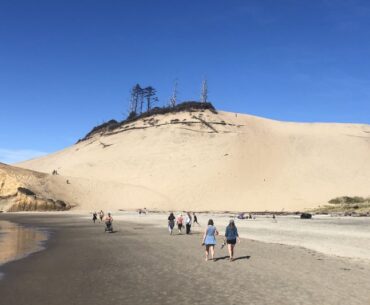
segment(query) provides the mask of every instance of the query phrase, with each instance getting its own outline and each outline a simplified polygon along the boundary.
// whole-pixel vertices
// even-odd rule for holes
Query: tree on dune
[[[169,106],[173,108],[174,107],[176,106],[177,102],[178,89],[177,91],[178,83],[176,79],[174,86],[172,95],[169,102]]]
[[[135,116],[138,112],[138,109],[139,105],[140,97],[142,90],[141,86],[138,84],[137,84],[132,88],[131,92],[130,107],[130,117],[133,113]]]
[[[147,102],[147,111],[149,111],[154,107],[152,107],[155,101],[159,100],[158,99],[156,96],[156,89],[155,89],[151,86],[149,86],[143,89],[143,96],[146,98]]]
[[[201,101],[201,103],[207,103],[208,99],[208,88],[207,79],[205,79],[207,78],[203,79],[202,84]]]

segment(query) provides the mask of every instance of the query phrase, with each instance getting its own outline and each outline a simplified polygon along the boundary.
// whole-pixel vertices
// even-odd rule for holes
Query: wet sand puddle
[[[30,254],[40,251],[44,249],[43,244],[48,238],[47,232],[38,229],[21,226],[12,222],[0,220],[0,266],[11,261],[18,260],[25,257]],[[0,280],[2,276],[0,273]]]

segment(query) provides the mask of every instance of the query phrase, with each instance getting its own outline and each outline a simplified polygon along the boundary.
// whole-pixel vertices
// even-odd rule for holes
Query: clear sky
[[[96,125],[110,119],[123,119],[127,114],[130,88],[136,83],[156,87],[161,104],[165,104],[170,97],[174,80],[178,79],[180,100],[199,100],[202,77],[208,77],[209,98],[218,109],[256,115],[285,121],[370,123],[370,1],[366,0],[148,0],[119,1],[107,0],[64,0],[0,0],[0,162],[12,162],[61,149],[74,143]]]

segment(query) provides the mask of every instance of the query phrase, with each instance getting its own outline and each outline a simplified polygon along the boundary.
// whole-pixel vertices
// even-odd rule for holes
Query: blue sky
[[[286,121],[370,123],[370,1],[364,0],[252,0],[204,0],[62,1],[54,0],[34,1],[0,0],[0,162],[14,162],[61,149],[74,143],[94,126],[112,118],[121,119],[127,115],[130,88],[136,83],[155,86],[161,104],[166,103],[170,96],[174,80],[179,80],[179,100],[199,100],[202,77],[207,76],[210,99],[218,109],[251,114]]]

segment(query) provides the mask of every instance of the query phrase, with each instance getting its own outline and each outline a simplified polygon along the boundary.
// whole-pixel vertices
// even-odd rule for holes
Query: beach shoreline
[[[370,268],[367,264],[344,258],[329,256],[305,249],[293,246],[265,243],[244,239],[236,250],[236,262],[228,263],[226,249],[220,251],[221,236],[216,247],[216,262],[204,262],[204,254],[201,245],[201,233],[197,230],[191,235],[178,235],[170,236],[165,226],[159,227],[143,222],[122,221],[117,216],[114,223],[116,234],[104,233],[104,225],[100,223],[93,224],[91,220],[78,215],[32,214],[3,214],[0,218],[26,225],[48,229],[52,234],[45,251],[35,253],[24,259],[6,264],[1,269],[6,275],[0,283],[0,294],[5,304],[65,304],[73,300],[73,304],[100,304],[106,301],[124,304],[185,304],[193,303],[202,304],[236,303],[243,304],[317,304],[324,303],[328,305],[341,303],[344,299],[346,304],[367,304],[370,300],[366,287],[369,280]]]
[[[0,267],[10,262],[22,259],[34,253],[41,251],[45,249],[45,245],[49,237],[49,233],[45,230],[41,230],[37,227],[33,226],[25,226],[15,222],[6,220],[0,220]]]
[[[281,244],[289,246],[301,247],[316,252],[336,257],[343,257],[366,262],[370,262],[370,218],[366,217],[354,217],[348,216],[338,217],[334,217],[326,215],[314,215],[312,219],[300,219],[299,215],[275,215],[277,219],[273,219],[272,214],[257,215],[253,214],[253,219],[237,219],[236,214],[227,212],[218,212],[198,213],[197,211],[198,219],[203,226],[193,225],[193,229],[200,233],[204,229],[204,225],[210,218],[214,219],[222,235],[230,219],[234,219],[238,227],[240,236],[247,239],[266,243]],[[116,220],[135,223],[141,223],[163,229],[167,227],[167,222],[168,212],[158,211],[148,211],[148,214],[140,214],[135,210],[121,210],[119,211],[112,211],[113,215]],[[8,213],[0,214],[0,220],[2,215],[8,215],[17,218],[17,215],[24,217],[31,216],[51,217],[55,216],[60,217],[75,217],[87,220],[92,219],[92,212],[77,210],[69,210],[71,211],[57,212],[53,211],[47,212],[28,212]],[[179,211],[175,212],[176,215],[185,212]]]

